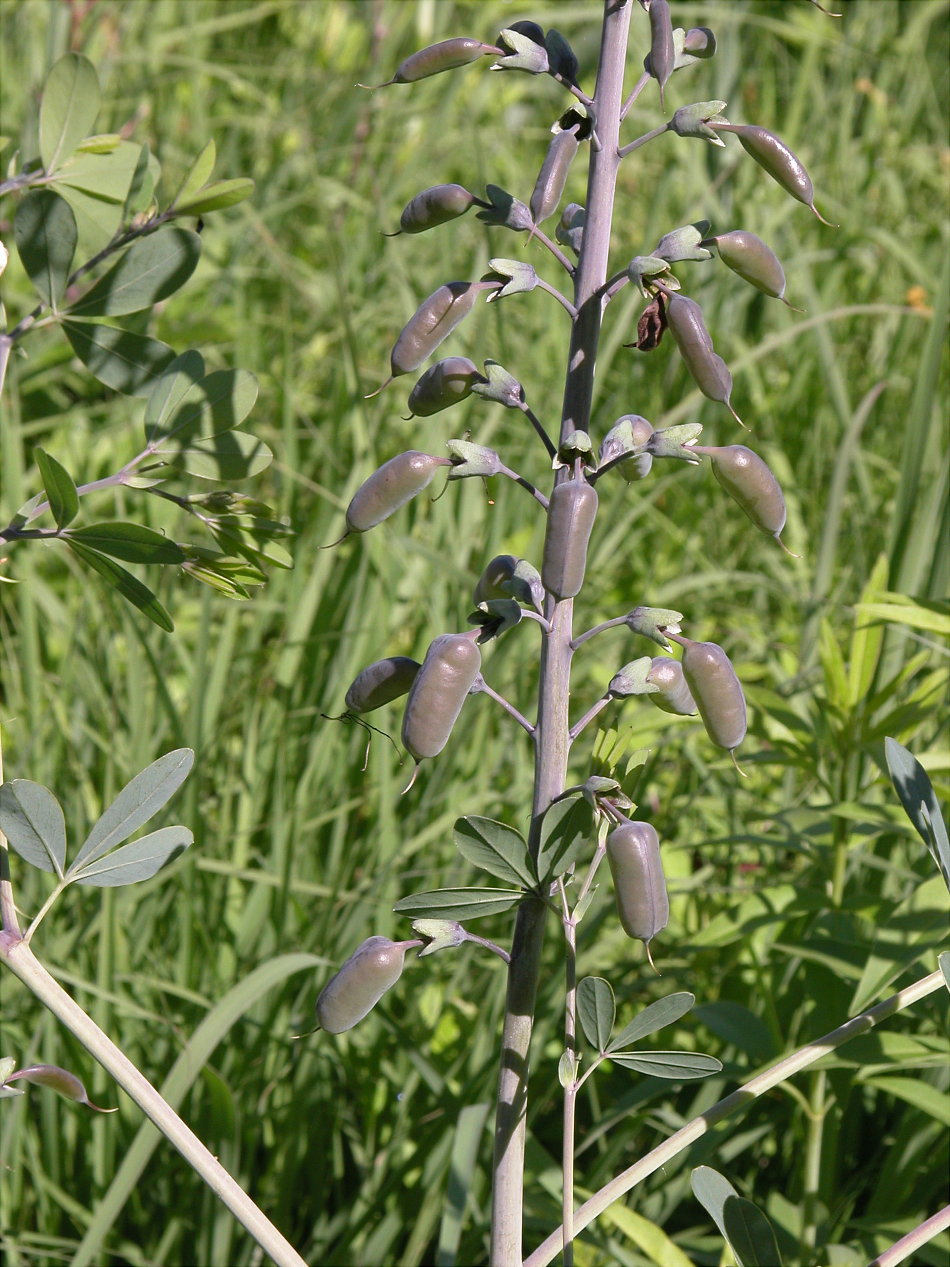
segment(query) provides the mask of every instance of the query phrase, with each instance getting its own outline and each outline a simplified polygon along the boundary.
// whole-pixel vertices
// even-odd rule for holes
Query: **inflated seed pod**
[[[349,1030],[368,1014],[387,990],[394,985],[402,973],[406,948],[420,944],[414,941],[394,942],[384,936],[371,936],[362,943],[324,987],[317,999],[316,1014],[318,1024],[327,1032],[337,1034]]]
[[[702,393],[712,400],[726,405],[740,424],[744,426],[731,404],[732,377],[722,358],[716,354],[700,307],[696,302],[681,294],[666,292],[666,321],[688,370]]]
[[[400,233],[416,234],[445,223],[464,214],[478,199],[465,188],[457,184],[449,183],[431,187],[414,196],[403,210],[400,217]]]
[[[469,37],[455,37],[426,47],[410,55],[400,63],[392,79],[376,87],[409,83],[471,63],[486,55],[500,53],[498,48]]]
[[[746,151],[785,191],[808,207],[821,222],[835,228],[815,208],[813,184],[804,166],[798,158],[778,136],[764,128],[754,125],[716,124],[715,129],[729,131],[735,134]]]
[[[744,445],[720,446],[691,446],[695,452],[710,459],[714,475],[719,483],[733,498],[759,530],[779,540],[786,521],[786,505],[781,489],[775,476],[762,458]]]
[[[747,725],[746,703],[740,682],[727,655],[717,643],[697,642],[669,632],[668,636],[684,647],[682,666],[686,682],[695,700],[709,738],[717,745],[733,753],[745,737]]]
[[[715,235],[705,240],[705,244],[710,242],[715,243],[722,261],[742,278],[771,297],[777,298],[788,304],[784,297],[786,286],[786,279],[781,263],[765,242],[749,230],[734,230],[728,233]]]
[[[683,44],[683,51],[698,59],[708,59],[715,55],[717,44],[713,31],[708,28],[699,27],[688,29],[685,34]]]
[[[607,836],[606,853],[614,887],[619,921],[627,935],[645,942],[649,956],[649,942],[667,925],[669,918],[669,901],[661,859],[658,835],[652,825],[646,822],[626,821],[613,829]]]
[[[346,512],[347,533],[362,533],[382,522],[426,487],[440,467],[452,465],[450,459],[410,450],[387,461],[364,482],[351,499]]]
[[[474,589],[473,598],[474,605],[494,599],[511,598],[510,592],[502,587],[513,577],[519,561],[516,556],[506,554],[494,557],[485,568]]]
[[[441,343],[471,311],[481,291],[486,288],[485,283],[456,281],[442,285],[422,302],[400,333],[390,355],[390,376],[373,392],[368,395],[366,399],[376,395],[397,377],[415,370],[430,356]]]
[[[699,710],[686,682],[681,663],[677,660],[667,656],[653,657],[650,667],[645,674],[645,680],[658,688],[656,692],[649,695],[650,700],[663,711],[678,715],[694,715]]]
[[[557,485],[552,492],[549,506],[541,572],[543,586],[558,599],[573,598],[581,589],[584,579],[588,544],[598,508],[598,497],[595,489],[583,479],[572,479]]]
[[[408,398],[409,413],[414,416],[430,416],[467,398],[471,394],[475,384],[487,381],[469,358],[451,357],[438,361],[425,372],[416,383]]]
[[[577,126],[555,134],[550,143],[530,200],[529,206],[535,226],[539,224],[555,212],[561,200],[570,166],[578,150]]]
[[[349,712],[363,714],[374,710],[408,693],[420,666],[416,660],[403,656],[394,656],[379,660],[363,669],[352,682],[346,693],[345,706]]]
[[[443,749],[480,670],[481,656],[475,641],[476,631],[470,633],[441,635],[430,644],[426,656],[409,692],[402,725],[402,741],[407,750],[417,762],[437,755]]]
[[[676,58],[671,17],[668,0],[651,0],[649,11],[651,34],[650,58],[652,75],[657,79],[659,85],[661,108],[664,104],[664,94],[665,86],[673,71]]]

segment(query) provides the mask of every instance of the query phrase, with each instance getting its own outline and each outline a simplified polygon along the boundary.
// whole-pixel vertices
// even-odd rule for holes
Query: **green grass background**
[[[456,483],[436,505],[425,495],[377,531],[329,551],[351,492],[385,458],[469,433],[531,479],[548,480],[545,455],[520,415],[474,401],[425,421],[402,418],[411,375],[372,400],[395,336],[420,299],[445,280],[479,276],[491,257],[544,254],[470,216],[422,237],[386,239],[407,199],[430,183],[499,184],[527,202],[565,93],[550,79],[488,74],[487,62],[417,84],[367,92],[418,46],[464,32],[486,39],[520,17],[557,25],[573,43],[590,89],[599,29],[599,4],[191,0],[82,4],[6,0],[0,7],[2,129],[34,154],[38,94],[50,64],[71,47],[92,58],[104,87],[98,131],[129,129],[161,158],[166,200],[205,141],[217,141],[217,177],[253,176],[254,200],[207,218],[200,271],[153,322],[159,337],[259,375],[262,395],[249,423],[278,456],[251,490],[293,521],[295,564],[246,604],[232,604],[171,575],[156,582],[177,626],[168,637],[81,575],[55,546],[10,547],[0,594],[5,772],[54,789],[77,844],[104,803],[140,768],[179,744],[195,748],[198,767],[165,817],[195,830],[195,847],[150,883],[111,892],[70,890],[33,940],[38,954],[158,1084],[180,1057],[183,1114],[311,1263],[482,1263],[489,1210],[490,1114],[503,993],[501,963],[471,947],[414,962],[370,1019],[345,1037],[308,1036],[316,993],[333,968],[368,934],[409,935],[390,907],[411,891],[480,880],[453,853],[451,823],[463,812],[528,823],[530,747],[484,696],[471,700],[447,749],[401,798],[409,767],[377,736],[363,770],[364,734],[331,721],[355,672],[381,654],[421,654],[435,634],[464,628],[474,581],[495,552],[540,556],[542,518],[514,484]],[[601,1069],[579,1107],[578,1184],[588,1192],[758,1067],[931,968],[946,925],[946,894],[882,772],[882,738],[893,733],[945,784],[945,647],[928,627],[866,626],[855,606],[869,586],[932,604],[946,594],[947,6],[940,0],[841,0],[837,21],[802,0],[674,3],[674,23],[716,30],[718,57],[673,77],[668,103],[726,99],[729,119],[776,129],[810,168],[827,229],[740,152],[663,136],[623,164],[614,229],[616,268],[697,217],[758,232],[784,260],[794,312],[756,293],[714,261],[680,268],[736,380],[732,400],[787,492],[791,558],[755,532],[706,469],[659,464],[640,486],[605,480],[577,629],[646,603],[683,610],[686,632],[727,646],[752,704],[743,781],[698,728],[633,701],[602,716],[652,755],[628,787],[661,832],[673,919],[654,949],[662,980],[620,931],[604,884],[582,929],[579,970],[611,979],[622,1017],[662,994],[689,988],[700,1006],[658,1044],[713,1052],[725,1062],[722,1077],[679,1088]],[[697,1265],[723,1262],[720,1239],[689,1191],[689,1168],[707,1162],[771,1213],[789,1263],[861,1264],[947,1200],[945,1000],[937,996],[695,1146],[628,1199]],[[100,1120],[40,1089],[3,1105],[0,1186],[4,1254],[8,1263],[254,1264],[255,1247],[169,1148],[140,1141],[140,1167],[115,1174],[141,1128],[139,1113],[15,981],[3,980],[3,1053],[69,1066],[116,1115]],[[53,331],[25,340],[2,402],[2,522],[39,487],[29,450],[40,443],[84,482],[112,472],[138,449],[141,404],[100,388]],[[630,287],[609,306],[599,361],[595,443],[621,413],[704,424],[704,444],[745,442],[727,412],[696,393],[668,341],[649,358],[628,349],[640,306]],[[534,411],[556,431],[567,329],[563,311],[541,293],[478,308],[443,351],[499,360],[520,377]],[[552,924],[539,1006],[529,1133],[527,1248],[558,1224],[560,965]],[[527,622],[485,653],[489,682],[530,714],[538,632]],[[578,654],[573,689],[578,711],[645,645],[614,629]],[[581,1238],[579,1264],[661,1262],[607,1217]],[[130,493],[86,511],[177,527]],[[41,905],[48,881],[13,860],[17,899],[27,914]],[[628,140],[660,121],[655,90],[648,88],[625,124]],[[34,302],[14,260],[3,293],[13,322]],[[649,26],[636,7],[630,66],[636,78]],[[946,1263],[947,1235],[914,1261]],[[572,774],[585,777],[590,745],[577,744]],[[580,161],[566,197],[584,200]],[[506,940],[502,917],[476,930]]]

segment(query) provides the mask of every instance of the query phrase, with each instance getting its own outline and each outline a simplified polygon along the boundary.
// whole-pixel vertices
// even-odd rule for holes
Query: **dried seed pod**
[[[475,641],[476,631],[467,633],[441,635],[430,644],[424,661],[409,692],[402,725],[403,744],[416,761],[436,756],[443,749],[480,670],[481,656]]]
[[[699,710],[686,682],[681,663],[667,656],[653,657],[644,679],[659,689],[649,697],[653,703],[664,711],[678,715],[694,715]]]
[[[651,962],[649,942],[667,926],[669,918],[669,901],[661,859],[658,835],[650,823],[626,820],[611,831],[606,839],[606,854],[613,881],[619,920],[627,935],[644,942]]]
[[[742,278],[768,295],[779,299],[791,307],[785,299],[786,279],[781,263],[765,242],[749,230],[734,230],[728,233],[715,235],[707,239],[704,243],[714,243],[723,262]]]
[[[707,642],[695,642],[673,633],[667,634],[684,648],[682,666],[686,682],[695,700],[709,738],[716,744],[733,754],[745,737],[747,725],[746,703],[740,682],[727,655],[718,644]]]
[[[666,321],[688,370],[702,393],[710,399],[725,404],[739,423],[744,426],[730,402],[732,378],[727,366],[715,351],[700,307],[696,302],[681,294],[666,292]]]
[[[411,416],[430,416],[467,398],[477,383],[483,383],[487,381],[470,359],[462,357],[450,357],[437,362],[426,371],[415,384],[408,398],[408,406]]]
[[[572,479],[557,485],[551,494],[543,553],[541,576],[545,588],[558,599],[573,598],[581,589],[584,578],[588,545],[598,507],[598,497],[595,489],[583,479]]]
[[[485,283],[456,281],[442,285],[422,302],[400,333],[392,349],[390,359],[391,374],[367,399],[378,394],[396,377],[417,369],[468,314],[474,305],[481,290],[487,288]],[[497,283],[490,288],[497,289]]]
[[[764,128],[754,125],[742,125],[715,123],[716,130],[730,131],[735,134],[746,151],[785,191],[808,207],[824,223],[835,228],[815,208],[813,184],[804,166],[798,158],[778,136]]]
[[[471,63],[484,56],[498,54],[501,50],[496,47],[469,37],[455,37],[426,47],[410,55],[400,63],[392,79],[374,87],[384,87],[393,84],[409,83]]]
[[[417,941],[394,942],[384,936],[371,936],[362,943],[324,987],[316,1002],[316,1015],[319,1026],[329,1033],[337,1034],[349,1030],[368,1014],[387,990],[395,984],[402,972],[407,948],[421,943]]]
[[[410,450],[387,461],[364,482],[351,499],[346,512],[347,533],[362,533],[382,522],[428,485],[440,467],[452,465],[450,459]]]
[[[733,498],[759,530],[774,537],[782,544],[780,536],[786,521],[786,504],[776,477],[762,458],[744,445],[720,446],[692,446],[693,451],[710,459],[714,475],[720,484]]]
[[[579,124],[575,127],[557,132],[550,143],[529,203],[531,214],[535,225],[539,224],[555,212],[561,200],[570,166],[577,152],[579,144],[577,134]]]
[[[374,710],[408,693],[420,667],[416,660],[403,656],[394,656],[379,660],[363,669],[352,682],[346,693],[345,706],[349,712],[363,714]]]
[[[449,183],[431,187],[414,196],[403,210],[400,217],[400,232],[408,234],[420,233],[463,215],[478,199],[461,185]]]
[[[651,47],[650,51],[651,73],[659,83],[661,109],[664,105],[664,94],[665,86],[673,71],[676,58],[671,17],[668,0],[650,0],[649,17],[651,32]]]

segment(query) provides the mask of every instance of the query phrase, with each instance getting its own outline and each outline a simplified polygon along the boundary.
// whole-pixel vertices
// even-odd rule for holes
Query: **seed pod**
[[[441,184],[427,189],[413,197],[400,214],[400,232],[410,234],[420,233],[463,215],[479,199],[459,184]]]
[[[506,554],[494,557],[485,568],[474,589],[473,598],[474,605],[494,599],[505,599],[511,597],[510,592],[502,587],[513,577],[519,561],[516,556]]]
[[[377,661],[363,669],[352,682],[346,693],[345,706],[349,712],[363,714],[374,710],[408,693],[420,667],[419,663],[410,657],[394,656]]]
[[[400,333],[392,349],[390,359],[391,374],[367,399],[376,395],[392,382],[394,378],[417,369],[468,314],[474,305],[481,290],[488,288],[484,283],[456,281],[442,285],[422,302]]]
[[[785,299],[786,279],[781,263],[765,242],[749,230],[734,230],[730,232],[709,237],[704,243],[715,243],[722,261],[742,278],[768,295],[779,299],[791,307]]]
[[[408,398],[408,405],[411,416],[430,416],[467,398],[477,383],[483,383],[487,381],[470,359],[462,357],[450,357],[437,362],[424,373],[414,386]]]
[[[781,544],[780,535],[786,521],[786,505],[781,489],[773,473],[761,457],[742,444],[720,447],[693,446],[693,451],[709,458],[717,481],[733,498],[759,530],[776,538]]]
[[[747,724],[746,705],[741,685],[728,656],[718,644],[707,642],[695,642],[669,632],[669,636],[684,647],[682,666],[686,682],[695,700],[709,738],[716,744],[733,754],[745,737]]]
[[[392,79],[375,87],[415,82],[424,78],[471,63],[486,55],[500,53],[498,48],[469,37],[455,37],[426,47],[410,55],[400,63]]]
[[[555,212],[561,200],[570,166],[577,152],[579,143],[577,138],[578,124],[573,128],[556,133],[549,146],[532,194],[529,205],[534,224],[539,224]]]
[[[716,129],[733,132],[738,138],[746,152],[789,194],[810,208],[819,220],[830,227],[836,227],[822,217],[815,207],[813,184],[803,164],[778,136],[762,127],[751,125],[740,125],[715,123]]]
[[[699,27],[688,29],[685,33],[683,44],[683,52],[700,59],[708,59],[715,55],[717,44],[713,31],[708,28]]]
[[[627,936],[645,942],[649,957],[649,942],[667,925],[669,918],[669,904],[657,833],[650,823],[626,820],[607,835],[606,852],[614,887],[619,920]]]
[[[403,744],[416,761],[436,756],[443,749],[480,670],[481,656],[472,633],[440,635],[430,644],[424,661],[409,692],[402,727]]]
[[[661,109],[664,104],[664,94],[665,86],[673,72],[676,55],[668,0],[650,0],[649,17],[651,32],[651,44],[650,55],[652,75],[658,80],[660,95]]]
[[[541,574],[544,587],[558,599],[573,598],[581,589],[585,574],[587,549],[598,507],[598,497],[595,489],[583,479],[572,479],[557,485],[551,494],[543,553]]]
[[[664,711],[678,715],[694,715],[699,710],[686,682],[681,663],[667,656],[653,657],[644,679],[658,688],[657,693],[651,693],[649,697],[653,703]]]
[[[351,499],[346,512],[347,533],[362,533],[382,522],[428,485],[440,467],[452,465],[450,459],[410,450],[387,461],[364,482]]]
[[[316,1014],[319,1026],[329,1033],[337,1034],[349,1030],[368,1014],[387,990],[394,985],[402,973],[406,949],[421,943],[412,941],[394,942],[384,936],[371,936],[362,943],[324,987],[317,999]]]
[[[721,357],[716,354],[699,305],[686,296],[666,291],[666,321],[688,370],[702,393],[710,399],[725,404],[739,423],[744,426],[730,402],[733,378]]]

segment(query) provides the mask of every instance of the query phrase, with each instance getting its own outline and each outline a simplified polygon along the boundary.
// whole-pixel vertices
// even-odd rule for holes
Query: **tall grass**
[[[499,965],[466,949],[410,964],[397,992],[350,1036],[302,1039],[321,980],[365,936],[398,928],[390,907],[407,892],[470,879],[450,844],[454,817],[470,810],[525,826],[531,753],[477,697],[448,748],[403,798],[408,771],[389,744],[348,727],[330,721],[352,676],[379,654],[420,654],[435,633],[464,628],[474,580],[495,552],[540,556],[541,528],[521,490],[467,481],[403,511],[383,530],[331,550],[348,496],[377,464],[407,447],[432,450],[466,431],[539,480],[545,464],[520,416],[472,401],[430,420],[403,421],[406,379],[371,401],[394,336],[419,300],[446,279],[477,277],[492,256],[526,249],[467,218],[414,241],[384,239],[408,197],[433,182],[496,183],[527,199],[563,96],[554,83],[468,70],[406,88],[365,93],[415,47],[461,32],[486,38],[523,15],[565,31],[590,78],[599,5],[456,3],[170,0],[73,6],[25,0],[0,7],[2,132],[35,131],[35,94],[50,64],[71,46],[93,59],[105,85],[104,131],[131,125],[161,158],[170,187],[209,135],[218,143],[218,174],[255,178],[256,199],[207,222],[200,274],[160,315],[159,337],[259,374],[263,392],[251,421],[278,458],[255,490],[294,522],[296,567],[241,606],[172,582],[161,591],[177,631],[164,636],[87,583],[53,547],[11,549],[1,613],[5,775],[45,782],[62,799],[75,838],[128,777],[173,746],[195,747],[198,767],[170,812],[196,832],[188,857],[150,882],[108,896],[74,889],[41,929],[36,951],[157,1083],[206,1036],[181,1090],[185,1116],[310,1261],[346,1264],[484,1261],[488,1192],[484,1105],[492,1099],[503,985]],[[882,556],[881,586],[930,603],[946,592],[945,516],[947,7],[939,0],[842,0],[838,23],[804,3],[676,3],[675,23],[715,28],[720,55],[670,82],[672,103],[725,98],[730,119],[773,126],[809,166],[830,231],[789,200],[740,153],[662,137],[623,169],[616,259],[648,251],[662,231],[700,217],[761,233],[785,262],[794,314],[709,264],[686,266],[736,384],[733,400],[787,492],[793,561],[756,534],[703,469],[661,470],[638,488],[605,487],[606,529],[592,542],[589,624],[645,601],[688,611],[691,633],[726,643],[754,704],[748,787],[684,725],[613,705],[605,720],[655,752],[633,797],[650,798],[672,880],[673,920],[658,949],[660,984],[634,959],[600,896],[579,967],[611,976],[632,1007],[677,987],[697,993],[701,1026],[676,1035],[723,1058],[723,1078],[671,1092],[616,1071],[598,1079],[579,1109],[579,1183],[590,1190],[755,1066],[825,1029],[932,951],[944,909],[924,852],[903,826],[880,770],[883,717],[937,777],[948,769],[938,727],[940,648],[926,631],[890,631],[861,698],[838,697],[836,667],[862,663],[854,609]],[[822,1154],[814,1211],[835,1263],[862,1262],[938,1205],[948,1146],[925,1101],[893,1076],[946,1091],[937,1002],[829,1063],[825,1079],[758,1106],[638,1192],[635,1206],[697,1264],[719,1263],[720,1248],[689,1193],[689,1166],[709,1159],[770,1210],[792,1263],[801,1259],[805,1145]],[[101,1121],[36,1090],[4,1105],[0,1174],[5,1256],[12,1267],[67,1259],[138,1264],[251,1264],[255,1250],[166,1147],[146,1151],[137,1183],[115,1173],[141,1126],[129,1104]],[[29,450],[37,442],[91,480],[136,450],[137,405],[96,386],[44,334],[13,369],[0,432],[5,516],[38,488]],[[601,351],[597,414],[601,435],[620,413],[703,422],[706,444],[737,440],[727,414],[699,396],[666,346],[648,358],[628,349],[639,306],[632,296],[612,305]],[[450,352],[498,359],[518,375],[541,418],[557,416],[566,328],[559,308],[538,296],[477,309]],[[536,1034],[537,1087],[529,1123],[529,1245],[558,1223],[557,959],[551,945]],[[116,1101],[110,1084],[12,981],[3,982],[3,1051],[78,1069],[97,1103]],[[531,628],[520,628],[485,659],[490,682],[529,710],[538,658]],[[657,1261],[610,1217],[582,1237],[577,1262],[639,1264]],[[624,633],[612,630],[577,662],[578,708],[628,656]],[[35,911],[46,882],[14,864],[19,902]],[[659,121],[649,91],[631,118],[631,136]],[[4,298],[11,313],[29,300],[12,267]],[[245,986],[271,961],[288,965],[260,990]],[[872,941],[879,971],[862,977]],[[505,940],[501,918],[479,930]],[[939,1265],[946,1241],[919,1258]],[[816,1135],[801,1099],[824,1121]]]

